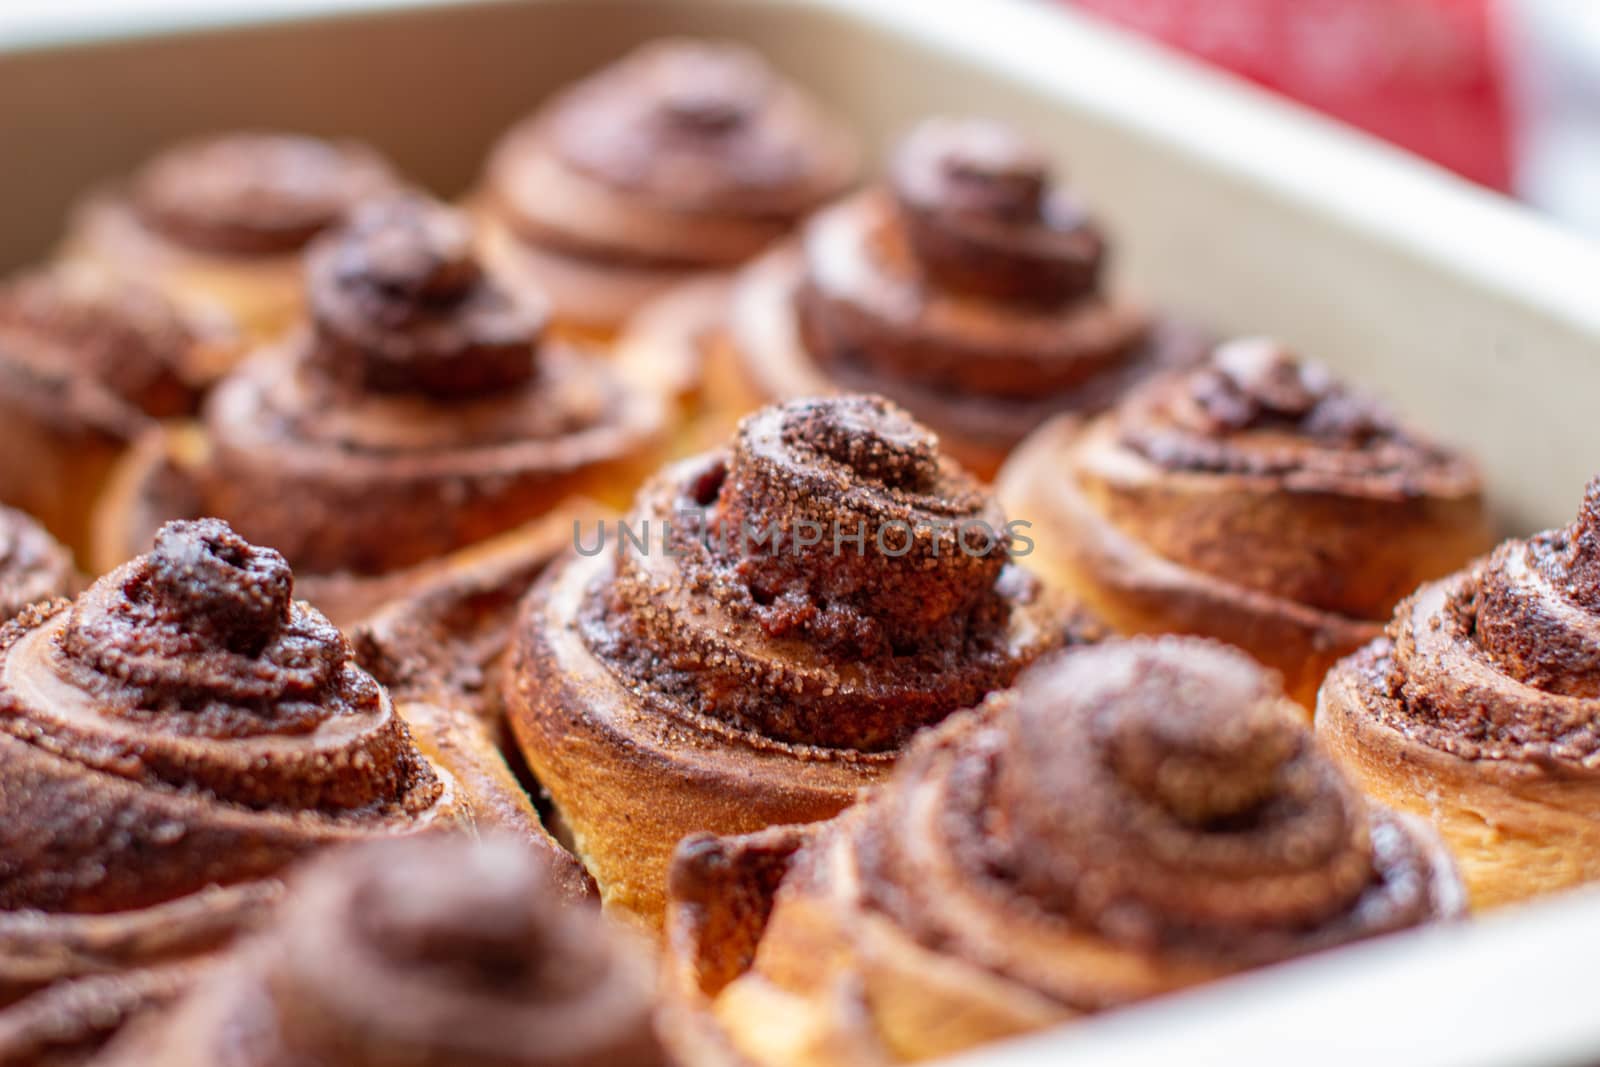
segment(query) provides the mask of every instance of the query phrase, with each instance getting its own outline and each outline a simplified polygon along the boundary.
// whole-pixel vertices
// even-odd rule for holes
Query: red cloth
[[[1412,150],[1483,184],[1502,189],[1509,186],[1511,165],[1506,111],[1490,10],[1493,0],[1066,0],[1079,7],[1166,42]]]

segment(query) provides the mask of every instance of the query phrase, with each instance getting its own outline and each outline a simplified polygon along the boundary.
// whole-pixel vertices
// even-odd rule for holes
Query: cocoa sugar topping
[[[1373,877],[1363,802],[1316,747],[1271,675],[1227,647],[1194,641],[1134,642],[1024,678],[995,759],[994,802],[1009,835],[997,842],[1000,863],[1024,891],[1052,910],[1117,938],[1156,939],[1164,928],[1275,928],[1286,931],[1327,922],[1348,911]],[[1087,866],[1101,873],[1092,887],[1072,873]]]
[[[1440,448],[1406,432],[1388,410],[1376,400],[1348,388],[1323,365],[1298,358],[1278,342],[1251,337],[1223,344],[1200,367],[1151,383],[1118,409],[1119,437],[1124,444],[1162,468],[1248,475],[1295,477],[1328,485],[1363,485],[1371,493],[1416,494],[1432,480],[1461,481],[1469,469]]]
[[[316,331],[314,356],[328,375],[373,392],[422,392],[442,397],[482,395],[530,381],[546,319],[545,306],[502,288],[484,273],[474,253],[470,225],[464,215],[419,195],[404,195],[367,203],[356,211],[347,225],[319,241],[308,255],[308,294]]]
[[[180,144],[150,161],[132,179],[132,200],[145,222],[177,242],[210,252],[247,256],[261,256],[295,252],[365,198],[399,184],[385,163],[364,147],[301,136],[274,134],[234,134]]]
[[[1095,291],[1105,250],[1101,236],[1080,207],[1054,183],[1050,164],[1042,150],[1009,126],[989,120],[930,119],[917,127],[898,147],[892,166],[892,186],[913,253],[936,282],[953,290],[998,299],[1053,306]]]
[[[154,551],[97,582],[73,606],[58,642],[66,665],[86,689],[118,696],[111,707],[126,711],[183,710],[207,721],[195,730],[277,732],[289,725],[279,716],[292,708],[316,721],[331,714],[320,702],[338,683],[351,651],[341,635],[320,615],[292,602],[292,576],[281,554],[248,544],[218,519],[169,523],[158,534]],[[370,681],[346,695],[366,704],[377,700]]]
[[[1380,435],[1397,432],[1392,418],[1374,403],[1351,393],[1321,364],[1299,360],[1285,346],[1269,339],[1251,337],[1219,346],[1209,364],[1194,371],[1188,378],[1187,403],[1174,404],[1174,420],[1197,432],[1218,436],[1256,428],[1279,427],[1324,440],[1360,445]]]
[[[781,530],[792,549],[749,554],[732,537],[714,543],[724,552],[718,562],[734,571],[760,606],[779,605],[779,611],[760,613],[770,632],[806,631],[817,618],[804,605],[830,619],[829,629],[848,615],[855,651],[906,649],[928,636],[927,630],[973,610],[994,594],[994,585],[1006,560],[1005,519],[991,495],[973,478],[937,452],[937,439],[902,410],[879,397],[851,396],[772,407],[748,418],[740,428],[717,509],[718,532]],[[871,541],[860,553],[841,543],[835,551],[835,529]],[[818,544],[808,547],[797,544],[809,528],[820,532]]]
[[[348,808],[429,798],[437,786],[375,680],[354,665],[352,648],[342,634],[309,605],[292,601],[293,575],[278,552],[250,545],[218,519],[168,523],[157,536],[154,550],[95,582],[59,619],[48,613],[33,621],[51,628],[47,668],[86,700],[108,728],[141,730],[140,773],[207,788],[246,804]],[[229,756],[210,765],[185,745],[187,739],[234,743],[265,737],[304,739],[308,751],[296,756],[286,749],[273,760],[246,758],[250,771],[241,775]],[[319,730],[340,719],[352,720],[340,743],[361,748],[352,767],[321,763]],[[87,764],[111,758],[86,736],[62,740]]]
[[[1600,759],[1600,594],[1600,481],[1589,483],[1580,513],[1571,526],[1507,542],[1465,572],[1422,588],[1398,609],[1386,642],[1374,658],[1382,713],[1402,732],[1464,758],[1517,759],[1592,766]]]
[[[625,674],[637,674],[668,699],[731,725],[787,742],[870,750],[891,748],[916,729],[1002,685],[1041,648],[1067,639],[1068,625],[1018,641],[1013,626],[1040,594],[1032,582],[1008,565],[1006,521],[986,488],[937,452],[937,439],[894,405],[878,397],[853,396],[799,401],[764,409],[743,421],[731,451],[675,467],[642,494],[631,524],[678,520],[686,510],[704,515],[703,526],[678,538],[671,559],[618,548],[615,578],[590,599],[589,645]]]
[[[931,943],[972,933],[942,926],[946,913],[961,919],[972,906],[1001,910],[995,921],[1015,923],[1019,939],[1041,921],[1047,938],[1059,938],[1060,923],[1136,951],[1173,952],[1176,958],[1230,971],[1412,925],[1435,916],[1442,902],[1431,882],[1434,860],[1391,815],[1372,809],[1319,749],[1273,675],[1228,646],[1186,637],[1119,641],[1050,658],[1022,676],[1015,688],[995,696],[965,728],[925,742],[902,762],[883,799],[864,816],[856,847],[869,899]],[[1069,999],[1094,981],[1063,961],[1061,974],[1028,973]],[[918,821],[931,796],[938,819]],[[938,840],[912,843],[906,837],[927,832]]]
[[[570,166],[613,187],[640,195],[670,211],[779,220],[799,215],[838,185],[851,156],[837,134],[797,91],[783,82],[759,55],[737,44],[665,39],[649,44],[572,88],[554,103],[544,118],[556,153]]]

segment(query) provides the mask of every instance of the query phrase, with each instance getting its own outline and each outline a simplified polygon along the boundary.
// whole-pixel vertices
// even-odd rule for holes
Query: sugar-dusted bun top
[[[331,377],[350,382],[362,390],[379,393],[417,392],[446,397],[490,394],[522,385],[533,378],[547,310],[535,297],[503,288],[484,272],[473,248],[471,226],[465,215],[419,194],[402,194],[368,202],[353,212],[348,222],[318,241],[308,256],[308,296],[315,333],[313,348],[316,364]]]
[[[665,39],[645,45],[573,87],[553,104],[545,116],[556,151],[570,166],[610,186],[676,212],[772,217],[798,216],[842,184],[854,160],[845,138],[801,91],[789,83],[758,54],[734,42]]]
[[[1106,252],[1102,236],[1079,203],[1057,181],[1053,166],[1042,149],[1019,130],[996,120],[936,118],[919,123],[897,146],[888,179],[914,256],[936,284],[986,297],[1047,305],[1063,303],[1095,291]]]
[[[247,256],[293,253],[334,224],[364,198],[400,184],[388,165],[366,146],[285,133],[244,132],[180,142],[150,160],[133,175],[130,192],[134,208],[146,224],[177,243],[212,253]]]

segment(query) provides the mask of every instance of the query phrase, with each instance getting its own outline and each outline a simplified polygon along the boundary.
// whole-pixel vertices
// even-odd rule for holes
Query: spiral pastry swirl
[[[459,1067],[577,1067],[592,1064],[650,1067],[667,1062],[652,1027],[649,968],[644,957],[588,911],[563,907],[539,858],[503,838],[478,842],[440,837],[369,843],[323,859],[300,873],[277,928],[241,954],[226,971],[189,998],[159,1029],[132,1036],[107,1057],[108,1064],[235,1065],[242,1067],[377,1067],[400,1063],[436,1063]]]
[[[818,214],[806,228],[800,248],[777,251],[744,271],[733,297],[731,341],[758,392],[780,397],[839,389],[884,392],[940,432],[951,452],[981,474],[991,476],[1011,444],[1053,412],[1100,410],[1155,370],[1191,363],[1201,353],[1192,339],[1104,290],[1107,240],[1079,203],[1057,182],[1042,150],[1009,126],[986,120],[931,119],[916,127],[901,141],[883,184]]]
[[[843,189],[855,171],[856,153],[848,137],[798,88],[789,84],[758,55],[734,43],[668,39],[650,43],[573,86],[504,135],[487,163],[482,198],[487,219],[486,245],[497,267],[555,295],[558,320],[573,320],[595,329],[613,327],[642,300],[694,271],[731,267],[759,252],[817,206]]]
[[[258,256],[296,252],[342,219],[355,206],[372,195],[393,188],[396,180],[387,165],[365,146],[279,133],[239,133],[177,143],[145,164],[132,177],[128,196],[139,218],[147,226],[183,246],[225,255]]]
[[[1290,694],[1310,708],[1322,676],[1335,660],[1375,636],[1391,607],[1421,581],[1448,572],[1491,543],[1478,472],[1468,460],[1409,431],[1376,401],[1346,387],[1321,365],[1298,359],[1274,341],[1248,339],[1223,344],[1199,367],[1152,382],[1086,428],[1059,422],[1043,428],[1018,450],[999,480],[1007,509],[1036,521],[1038,550],[1029,560],[1048,578],[1078,592],[1116,628],[1125,632],[1186,632],[1215,637],[1239,646],[1284,674]]]
[[[1491,907],[1600,877],[1600,608],[1600,484],[1590,483],[1577,519],[1568,527],[1509,542],[1457,574],[1424,586],[1399,606],[1385,635],[1339,664],[1328,678],[1318,708],[1318,730],[1374,794],[1434,819],[1459,855],[1475,907]]]
[[[24,998],[0,1014],[0,1051],[31,1033],[87,1040],[190,981],[208,954],[256,918],[272,895],[269,883],[288,862],[321,845],[364,837],[473,825],[473,811],[453,780],[419,753],[385,690],[353,663],[350,644],[313,609],[292,600],[292,577],[281,555],[246,543],[218,520],[167,525],[151,552],[99,580],[75,602],[60,600],[30,607],[0,631],[0,953],[0,974],[14,973]]]
[[[659,395],[626,382],[614,368],[568,345],[544,341],[545,306],[509,292],[482,271],[464,217],[418,195],[372,200],[307,253],[309,324],[282,346],[262,351],[216,389],[203,411],[203,431],[170,433],[167,448],[142,450],[122,478],[107,521],[113,548],[138,541],[153,515],[194,514],[221,516],[254,541],[273,545],[308,575],[390,576],[535,519],[569,496],[627,493],[653,459],[666,416]],[[187,494],[170,489],[169,482],[191,486]]]
[[[690,1058],[711,1034],[760,1063],[822,1047],[848,1049],[872,1063],[918,1060],[1189,986],[1238,971],[1459,914],[1463,892],[1446,852],[1421,823],[1368,803],[1319,748],[1273,676],[1233,649],[1192,638],[1118,641],[1052,658],[982,707],[919,740],[880,794],[821,829],[774,831],[734,842],[699,836],[684,843],[675,862],[669,931],[677,980],[674,1029]],[[717,958],[703,934],[737,914],[734,941],[755,942],[742,969]],[[806,1023],[790,1030],[799,1045],[782,1051],[758,1032],[770,1012],[787,1010]],[[740,897],[739,886],[765,893],[765,910]],[[773,889],[773,857],[787,852],[786,872]]]
[[[95,505],[117,458],[158,419],[187,414],[197,406],[200,389],[237,350],[231,324],[217,318],[183,313],[153,287],[68,266],[23,275],[0,285],[0,497],[30,512],[77,552],[85,549]]]
[[[580,839],[580,849],[608,901],[651,919],[659,912],[662,874],[669,849],[687,830],[822,818],[846,804],[859,786],[881,775],[911,734],[1003,686],[1040,652],[1091,632],[1008,562],[1008,527],[988,491],[939,452],[937,439],[900,409],[877,397],[842,397],[777,405],[747,417],[729,449],[671,466],[643,490],[612,551],[586,550],[544,578],[523,608],[507,690],[508,709],[526,755]]]
[[[180,142],[153,156],[124,180],[87,198],[75,214],[64,251],[66,259],[118,277],[144,280],[187,309],[226,312],[251,336],[269,338],[291,323],[299,307],[300,254],[314,238],[338,225],[357,204],[399,188],[400,180],[388,163],[363,144],[278,132],[256,131],[227,133]]]
[[[0,506],[0,621],[8,619],[30,604],[70,594],[77,578],[70,556],[45,530],[24,513]]]

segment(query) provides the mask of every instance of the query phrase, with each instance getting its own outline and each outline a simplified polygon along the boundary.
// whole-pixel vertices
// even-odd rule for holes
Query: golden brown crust
[[[920,739],[881,791],[830,824],[730,841],[701,837],[685,842],[675,864],[669,926],[669,1031],[690,1060],[713,1038],[753,1062],[826,1062],[819,1050],[849,1045],[877,1063],[926,1059],[1310,952],[1461,913],[1462,891],[1447,854],[1423,825],[1365,801],[1320,751],[1272,676],[1225,645],[1171,638],[1111,643],[1058,657],[1024,675],[1018,686]]]
[[[881,392],[901,403],[941,434],[947,448],[983,476],[991,476],[1012,444],[1053,413],[1099,411],[1151,374],[1194,362],[1201,354],[1197,339],[1104,292],[1100,278],[1106,245],[1094,223],[1052,179],[1047,163],[1034,147],[1001,123],[936,118],[916,127],[901,143],[886,183],[818,213],[795,248],[776,251],[742,273],[732,314],[732,338],[750,377],[775,399],[830,390]]]
[[[408,587],[364,619],[352,634],[358,662],[388,688],[424,754],[454,775],[473,799],[480,827],[517,834],[532,842],[549,867],[554,888],[568,900],[595,900],[595,885],[578,861],[549,835],[528,793],[509,766],[501,748],[510,744],[500,692],[504,657],[519,600],[551,562],[570,545],[575,525],[600,512],[593,508],[571,508],[453,556],[408,578]]]
[[[667,857],[679,837],[692,830],[760,827],[827,817],[885,771],[907,736],[1007,682],[1041,651],[1085,636],[1086,628],[1006,562],[1004,520],[979,484],[937,453],[935,439],[903,413],[877,398],[839,398],[768,408],[744,421],[732,450],[674,464],[646,488],[611,551],[592,546],[592,533],[535,587],[519,621],[506,700],[519,743],[577,837],[577,846],[610,906],[652,925],[659,922]]]
[[[30,607],[0,631],[0,908],[10,914],[0,926],[8,996],[0,1031],[19,1043],[93,1042],[199,969],[201,958],[255,919],[274,895],[270,882],[286,864],[317,847],[364,837],[473,826],[476,812],[458,782],[419,752],[387,693],[354,663],[350,644],[313,609],[292,600],[292,576],[279,554],[249,545],[216,520],[166,526],[152,551],[100,580],[73,603],[60,600]]]
[[[193,411],[207,369],[236,350],[228,325],[183,315],[155,291],[139,283],[107,278],[89,271],[59,268],[14,278],[0,287],[0,498],[29,510],[79,552],[85,551],[90,513],[115,457],[155,419]]]
[[[199,513],[223,516],[252,538],[275,545],[308,574],[378,576],[404,570],[527,522],[574,496],[621,497],[655,463],[664,439],[664,405],[659,394],[626,382],[612,366],[564,344],[542,343],[544,308],[527,297],[513,297],[481,271],[462,217],[416,196],[369,202],[350,221],[314,247],[308,260],[313,326],[247,363],[217,389],[205,408],[205,435],[150,448],[140,458],[143,470],[119,477],[107,549],[113,553],[153,517],[166,518],[147,498],[165,494],[181,505],[185,479]]]
[[[368,197],[397,188],[400,182],[388,165],[363,145],[281,133],[241,132],[181,142],[154,156],[124,182],[88,198],[77,211],[63,251],[65,258],[119,277],[147,280],[184,308],[227,312],[251,337],[270,337],[292,322],[300,302],[299,254],[314,237],[337,224],[351,208]]]
[[[481,843],[439,838],[375,844],[326,858],[297,877],[280,927],[254,944],[181,1006],[167,1023],[135,1033],[110,1054],[107,1062],[198,1067],[224,1062],[245,1067],[359,1067],[418,1062],[450,1067],[654,1067],[668,1063],[652,1027],[649,969],[643,956],[586,912],[562,908],[541,862],[508,840]]]
[[[615,327],[638,304],[695,272],[732,266],[755,254],[851,181],[856,153],[847,136],[758,56],[733,43],[662,40],[646,45],[570,88],[504,135],[488,161],[481,198],[486,249],[497,269],[555,297],[557,318],[603,329]]]
[[[1595,577],[1600,567],[1600,482],[1590,484],[1579,518],[1572,526],[1508,542],[1461,573],[1424,586],[1400,605],[1385,636],[1339,664],[1324,685],[1317,711],[1318,732],[1370,792],[1435,821],[1459,855],[1475,908],[1496,906],[1600,878],[1600,660],[1595,653],[1600,614]]]
[[[1224,346],[1203,366],[1149,384],[1109,414],[1085,426],[1064,420],[1043,427],[1010,459],[998,482],[1008,510],[1031,521],[1036,548],[1027,562],[1048,579],[1077,593],[1113,627],[1127,633],[1182,632],[1211,636],[1238,645],[1284,674],[1289,693],[1310,708],[1322,676],[1336,660],[1377,634],[1384,611],[1419,582],[1458,566],[1487,545],[1490,536],[1478,475],[1469,462],[1404,430],[1377,404],[1342,387],[1321,366],[1296,361],[1268,341],[1240,341]]]
[[[0,506],[0,623],[34,603],[72,594],[76,589],[78,578],[70,554],[35,521],[20,511]]]

